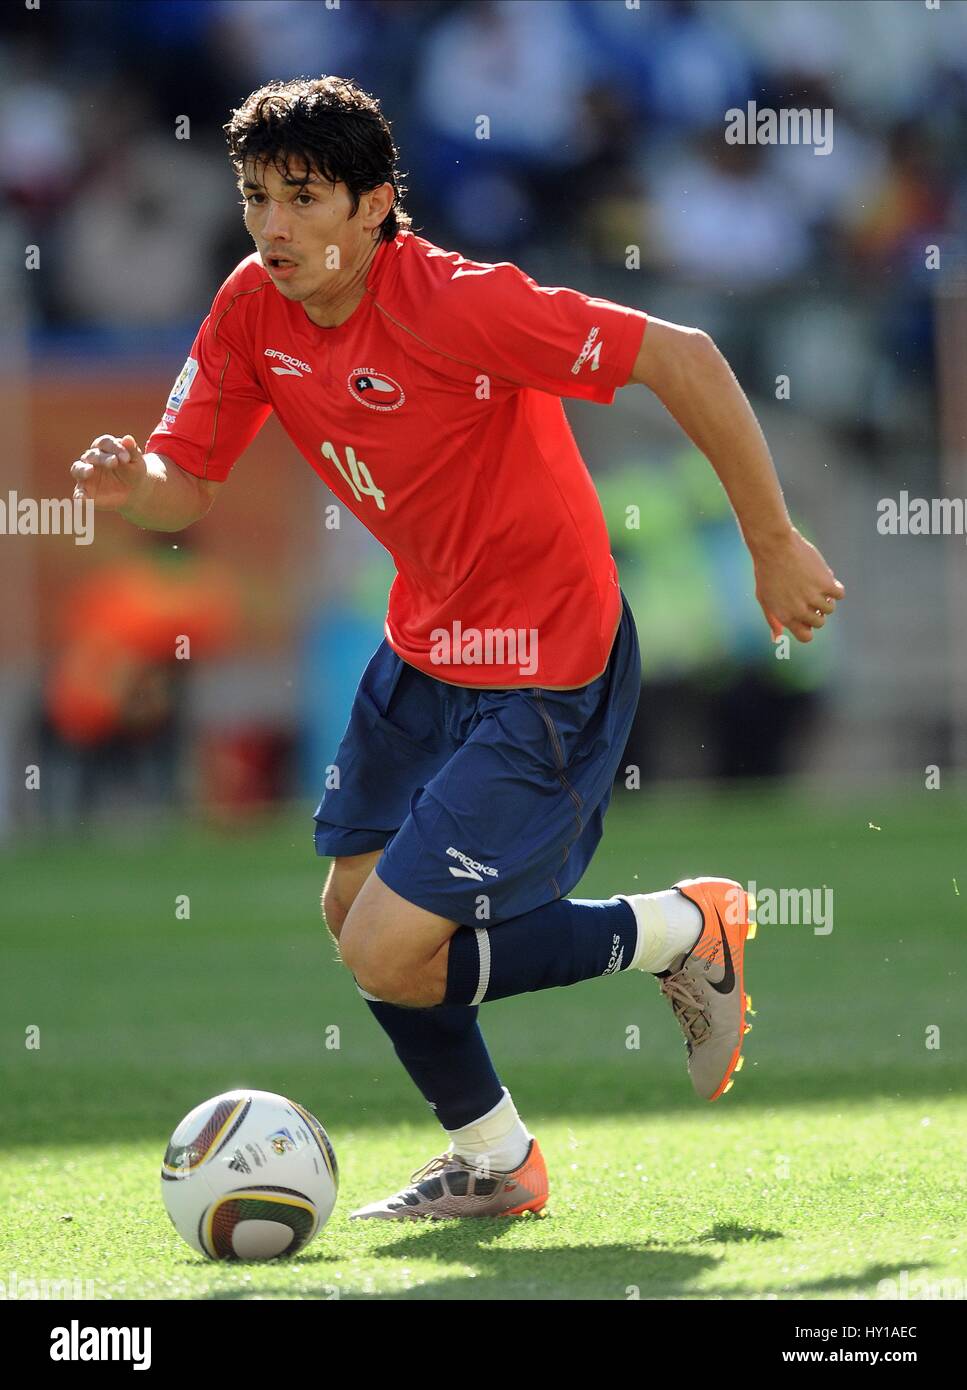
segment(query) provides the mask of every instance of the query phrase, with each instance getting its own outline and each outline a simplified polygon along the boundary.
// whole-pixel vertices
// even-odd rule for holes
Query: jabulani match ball
[[[338,1168],[334,1152],[323,1125],[303,1107],[279,1094],[246,1089],[228,1092],[203,1102],[186,1115],[171,1136],[162,1164],[161,1188],[164,1204],[178,1233],[198,1252],[213,1259],[261,1260],[294,1254],[308,1244],[329,1219],[338,1192]]]

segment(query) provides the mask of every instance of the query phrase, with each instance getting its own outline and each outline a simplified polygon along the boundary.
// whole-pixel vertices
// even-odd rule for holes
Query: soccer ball
[[[161,1168],[161,1192],[166,1209],[177,1231],[192,1248],[211,1259],[263,1260],[293,1254],[305,1247],[329,1219],[338,1192],[338,1168],[334,1152],[324,1127],[302,1106],[274,1093],[247,1089],[228,1092],[203,1102],[186,1115],[171,1136]]]

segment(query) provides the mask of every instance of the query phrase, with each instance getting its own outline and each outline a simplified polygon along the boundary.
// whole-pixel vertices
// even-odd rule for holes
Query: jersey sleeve
[[[628,383],[647,323],[646,313],[564,287],[543,287],[512,263],[478,264],[456,257],[449,280],[438,284],[430,302],[428,336],[431,345],[443,353],[504,380],[557,395],[611,405],[617,389]]]
[[[262,286],[246,287],[236,271],[223,285],[196,336],[189,355],[171,391],[162,417],[144,449],[167,456],[185,471],[201,478],[221,483],[269,416],[272,408],[252,368],[251,335],[246,329],[246,304]]]

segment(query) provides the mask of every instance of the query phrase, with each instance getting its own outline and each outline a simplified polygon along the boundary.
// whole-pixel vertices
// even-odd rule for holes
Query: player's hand
[[[126,505],[147,476],[147,466],[143,455],[132,435],[118,436],[104,434],[95,439],[90,447],[72,465],[70,471],[75,483],[73,495],[75,499],[92,501],[97,509],[115,511]]]
[[[781,637],[786,627],[798,641],[805,643],[812,640],[814,630],[822,627],[846,593],[844,587],[836,578],[818,550],[793,527],[786,537],[753,551],[756,583],[756,595],[775,641]]]

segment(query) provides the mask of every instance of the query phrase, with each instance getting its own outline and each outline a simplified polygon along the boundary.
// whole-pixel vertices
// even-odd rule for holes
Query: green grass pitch
[[[406,1225],[348,1222],[349,1210],[396,1187],[443,1145],[439,1130],[340,966],[318,917],[325,864],[313,858],[309,809],[258,829],[225,833],[201,826],[32,843],[0,858],[4,903],[0,1096],[0,1280],[78,1280],[94,1298],[877,1298],[883,1279],[925,1292],[924,1279],[953,1290],[967,1282],[964,1212],[964,945],[967,922],[967,801],[952,791],[873,791],[843,799],[695,790],[627,792],[613,806],[604,843],[578,895],[653,889],[704,871],[776,886],[833,888],[834,927],[826,936],[807,926],[762,925],[747,955],[747,983],[757,1014],[734,1090],[711,1107],[692,1098],[681,1035],[653,980],[635,973],[485,1006],[481,1017],[501,1074],[547,1154],[552,1194],[545,1219]],[[340,1199],[328,1227],[294,1263],[214,1265],[198,1257],[176,1237],[160,1202],[157,1173],[167,1135],[186,1111],[207,1096],[241,1084],[291,1094],[328,1127],[342,1168]],[[177,896],[189,896],[190,919],[176,918]],[[25,1046],[29,1027],[39,1028],[39,1049]]]

